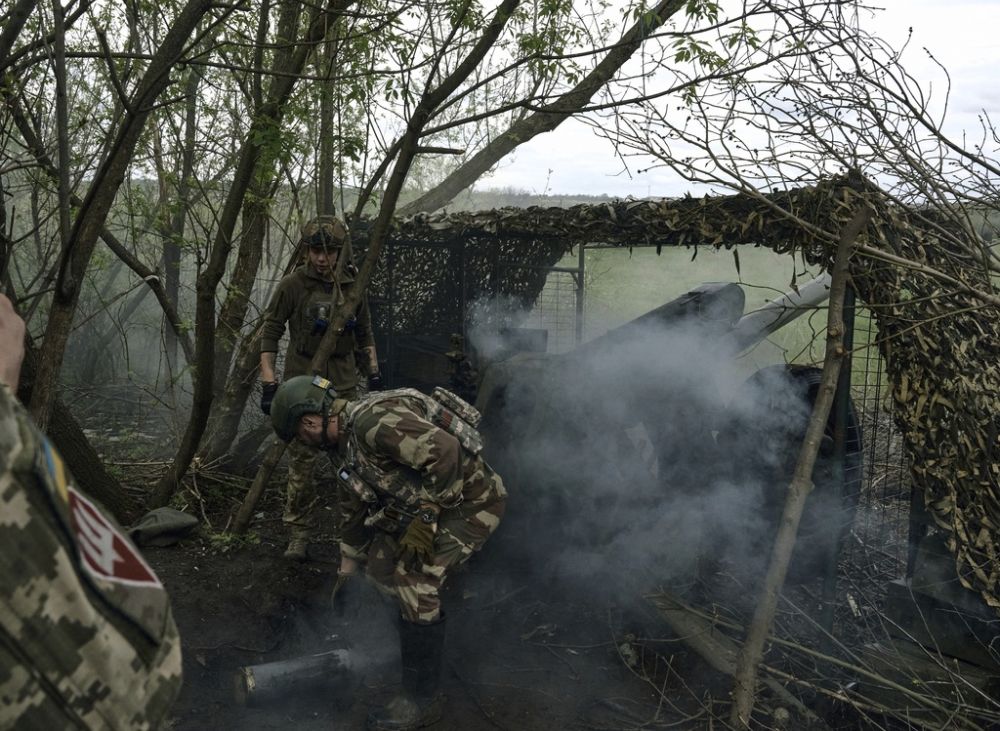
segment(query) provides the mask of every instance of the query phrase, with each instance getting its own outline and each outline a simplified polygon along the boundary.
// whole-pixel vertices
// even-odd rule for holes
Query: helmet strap
[[[325,406],[325,400],[321,415],[321,422],[322,426],[321,433],[321,448],[328,451],[332,449],[333,446],[328,436],[329,416],[328,410]]]

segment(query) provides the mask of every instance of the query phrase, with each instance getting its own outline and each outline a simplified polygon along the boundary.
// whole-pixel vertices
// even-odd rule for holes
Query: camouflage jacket
[[[181,685],[181,649],[166,592],[156,576],[118,526],[93,502],[77,490],[59,455],[32,424],[7,387],[0,386],[0,700],[0,729],[156,729],[176,697]]]
[[[349,405],[339,416],[340,433],[338,451],[330,456],[338,471],[339,505],[339,530],[342,554],[357,559],[363,556],[372,537],[372,518],[389,505],[414,512],[422,501],[442,507],[441,520],[473,514],[507,496],[500,478],[480,456],[464,449],[456,437],[430,422],[429,398],[407,388],[373,394]],[[392,530],[383,525],[375,524],[376,529]]]
[[[343,301],[345,295],[341,287],[349,289],[354,282],[354,275],[349,271],[342,272],[339,285],[323,280],[309,264],[282,278],[265,313],[265,321],[261,337],[261,352],[277,352],[287,322],[289,333],[289,342],[284,364],[283,379],[310,373],[310,361],[318,348],[325,330],[316,327],[317,317],[330,321],[337,304]],[[374,344],[370,314],[366,297],[362,298],[354,317],[353,324],[340,336],[324,371],[319,374],[329,379],[338,391],[348,391],[357,385],[357,370],[354,351]]]

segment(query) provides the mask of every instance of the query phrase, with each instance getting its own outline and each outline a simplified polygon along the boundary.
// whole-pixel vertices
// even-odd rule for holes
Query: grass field
[[[586,252],[584,340],[589,339],[638,316],[706,282],[728,281],[741,283],[746,297],[745,313],[790,290],[793,280],[802,285],[818,275],[818,269],[806,267],[802,261],[761,248],[743,247],[739,249],[739,271],[733,252],[705,247],[697,249],[664,249],[660,255],[653,248],[637,248],[631,251],[619,249],[591,249]],[[800,317],[742,356],[740,366],[747,375],[764,366],[781,363],[822,364],[825,343],[826,307],[824,302],[814,313]],[[856,313],[855,348],[863,348],[869,344],[869,313],[863,308]],[[574,268],[577,264],[577,254],[570,254],[559,265]],[[855,387],[865,385],[865,374],[856,371],[853,379]]]

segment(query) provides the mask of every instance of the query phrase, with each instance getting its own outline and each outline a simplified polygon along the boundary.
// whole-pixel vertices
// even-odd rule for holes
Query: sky
[[[975,135],[978,129],[977,115],[984,109],[1000,125],[1000,89],[994,81],[1000,59],[1000,0],[962,0],[943,3],[938,0],[885,0],[883,11],[867,22],[869,27],[898,48],[906,41],[908,29],[912,27],[913,34],[904,64],[913,76],[937,90],[943,90],[946,79],[939,68],[926,56],[925,47],[944,65],[950,75],[951,95],[946,129],[959,139],[963,129]],[[540,136],[520,147],[503,161],[495,173],[479,181],[478,188],[513,188],[537,194],[583,194],[621,197],[678,196],[691,191],[690,184],[664,169],[636,175],[634,162],[631,175],[624,171],[621,161],[615,158],[611,145],[599,137],[585,124],[570,119],[554,131]]]

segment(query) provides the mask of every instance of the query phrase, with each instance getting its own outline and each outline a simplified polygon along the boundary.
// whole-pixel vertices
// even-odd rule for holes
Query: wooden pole
[[[833,265],[828,315],[826,354],[819,389],[793,475],[764,583],[747,635],[738,657],[735,675],[730,723],[735,728],[750,728],[752,711],[756,698],[756,684],[758,667],[762,659],[765,642],[771,630],[778,600],[794,548],[799,524],[807,497],[812,488],[812,472],[832,405],[842,360],[844,356],[843,341],[844,336],[843,309],[849,260],[857,238],[867,224],[871,214],[870,209],[864,205],[841,231],[835,260]]]

